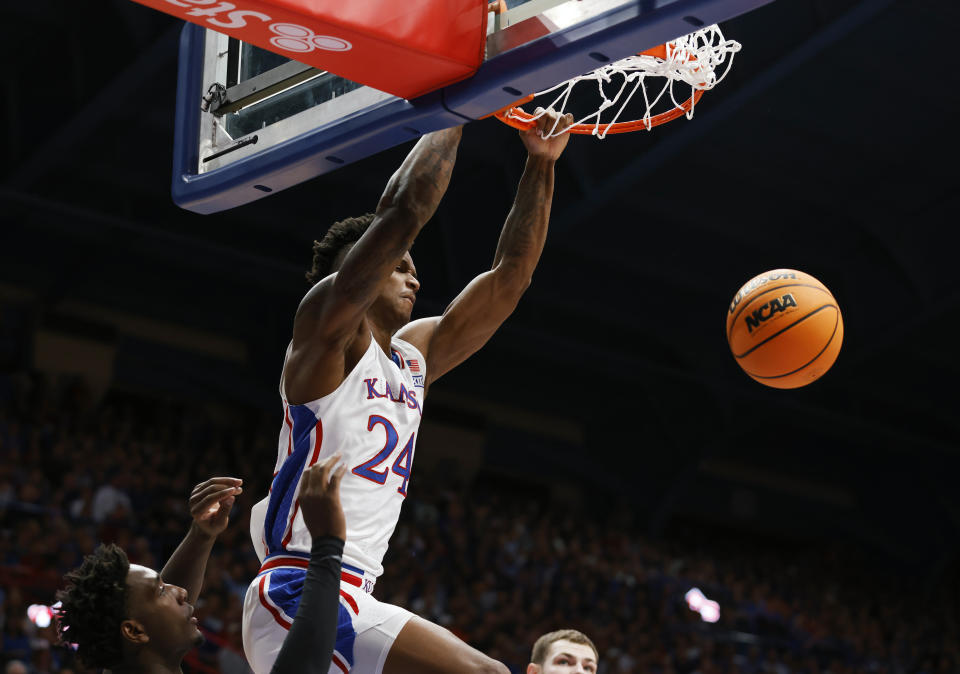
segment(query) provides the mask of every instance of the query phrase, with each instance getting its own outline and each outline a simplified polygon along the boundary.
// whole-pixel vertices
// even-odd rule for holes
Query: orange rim
[[[689,112],[699,101],[705,90],[697,89],[690,98],[679,106],[665,112],[650,117],[647,123],[643,119],[609,124],[575,124],[568,128],[569,133],[585,135],[593,135],[598,128],[604,135],[609,134],[627,133],[650,128],[672,121]],[[535,95],[531,94],[492,114],[502,122],[512,127],[522,130],[530,129],[536,126],[537,121],[532,114],[528,113],[518,106],[531,101]],[[666,60],[666,43],[638,53],[641,56],[646,55]]]

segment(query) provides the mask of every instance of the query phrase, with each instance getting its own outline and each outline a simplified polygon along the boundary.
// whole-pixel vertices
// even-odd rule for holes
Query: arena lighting
[[[28,617],[38,628],[45,628],[50,626],[54,613],[51,607],[45,605],[33,604],[28,607],[27,612]]]
[[[62,606],[62,602],[58,601],[49,607],[42,605],[31,605],[28,609],[27,613],[30,620],[34,622],[37,626],[43,628],[50,625],[54,616],[56,616],[59,610]],[[64,640],[60,644],[74,651],[78,651],[78,645]]]
[[[685,599],[690,610],[697,612],[701,617],[702,621],[712,623],[718,622],[720,615],[720,608],[718,602],[708,599],[699,588],[693,587],[685,595]]]

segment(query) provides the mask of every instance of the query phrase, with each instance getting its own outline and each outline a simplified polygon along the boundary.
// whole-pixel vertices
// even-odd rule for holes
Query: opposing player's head
[[[367,230],[374,220],[374,214],[368,213],[361,216],[347,219],[334,223],[320,241],[315,241],[313,248],[313,266],[306,276],[309,283],[313,285],[340,269],[348,253]],[[412,258],[407,251],[399,261],[391,277],[384,286],[379,297],[371,308],[374,319],[397,329],[409,320],[419,287],[416,271]]]
[[[564,629],[545,634],[536,641],[532,650],[531,661],[526,668],[526,674],[595,674],[598,666],[598,652],[592,641],[584,633],[571,629]]]
[[[62,641],[77,644],[79,658],[89,667],[114,669],[153,662],[179,666],[179,660],[193,647],[203,642],[203,638],[191,616],[194,609],[186,600],[186,592],[183,588],[163,583],[156,571],[136,564],[130,564],[123,550],[113,544],[99,546],[92,555],[87,556],[81,566],[66,575],[67,587],[56,596],[62,604],[58,614]]]

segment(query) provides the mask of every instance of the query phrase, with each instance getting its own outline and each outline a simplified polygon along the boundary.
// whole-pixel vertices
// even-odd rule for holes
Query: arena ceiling
[[[956,209],[957,91],[951,45],[960,9],[952,0],[780,0],[724,26],[744,46],[727,81],[705,96],[693,121],[678,121],[648,134],[606,139],[573,138],[559,166],[551,232],[535,281],[516,314],[480,355],[436,387],[436,406],[464,419],[509,408],[580,429],[598,482],[637,500],[656,528],[686,506],[709,512],[713,477],[776,493],[784,521],[835,517],[842,510],[857,535],[899,555],[947,564],[957,551],[960,511],[952,473],[960,452],[958,317]],[[249,376],[271,396],[312,242],[336,219],[370,210],[407,148],[396,148],[251,205],[208,217],[185,212],[171,204],[169,188],[179,22],[126,0],[86,3],[36,0],[8,4],[2,30],[7,75],[3,78],[0,283],[32,289],[50,313],[66,300],[81,300],[229,335],[249,345]],[[833,370],[811,387],[787,392],[764,388],[739,371],[724,343],[723,321],[732,293],[753,275],[776,267],[800,268],[828,284],[840,303],[846,327],[844,347]],[[423,282],[416,314],[436,313],[489,261],[523,166],[523,150],[514,132],[491,119],[467,126],[449,195],[412,250]],[[578,461],[576,450],[559,460]]]

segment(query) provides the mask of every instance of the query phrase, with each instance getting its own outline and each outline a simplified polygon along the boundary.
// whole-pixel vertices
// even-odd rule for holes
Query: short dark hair
[[[313,264],[311,270],[306,273],[306,279],[312,286],[330,274],[333,270],[335,260],[344,247],[352,244],[359,240],[369,227],[375,216],[372,212],[360,216],[348,218],[333,224],[320,241],[314,241],[313,250]]]
[[[576,644],[588,645],[593,651],[598,661],[599,657],[597,649],[593,642],[584,634],[578,630],[570,629],[564,629],[545,634],[538,638],[533,647],[531,658],[533,664],[541,665],[545,664],[545,660],[551,645],[556,642],[562,640],[566,640]]]
[[[66,574],[67,588],[56,593],[61,606],[58,610],[58,631],[62,642],[78,644],[78,657],[88,667],[113,668],[122,663],[123,654],[122,647],[121,624],[127,616],[127,608],[129,560],[123,550],[114,544],[99,545],[93,554],[86,556],[81,566]]]

